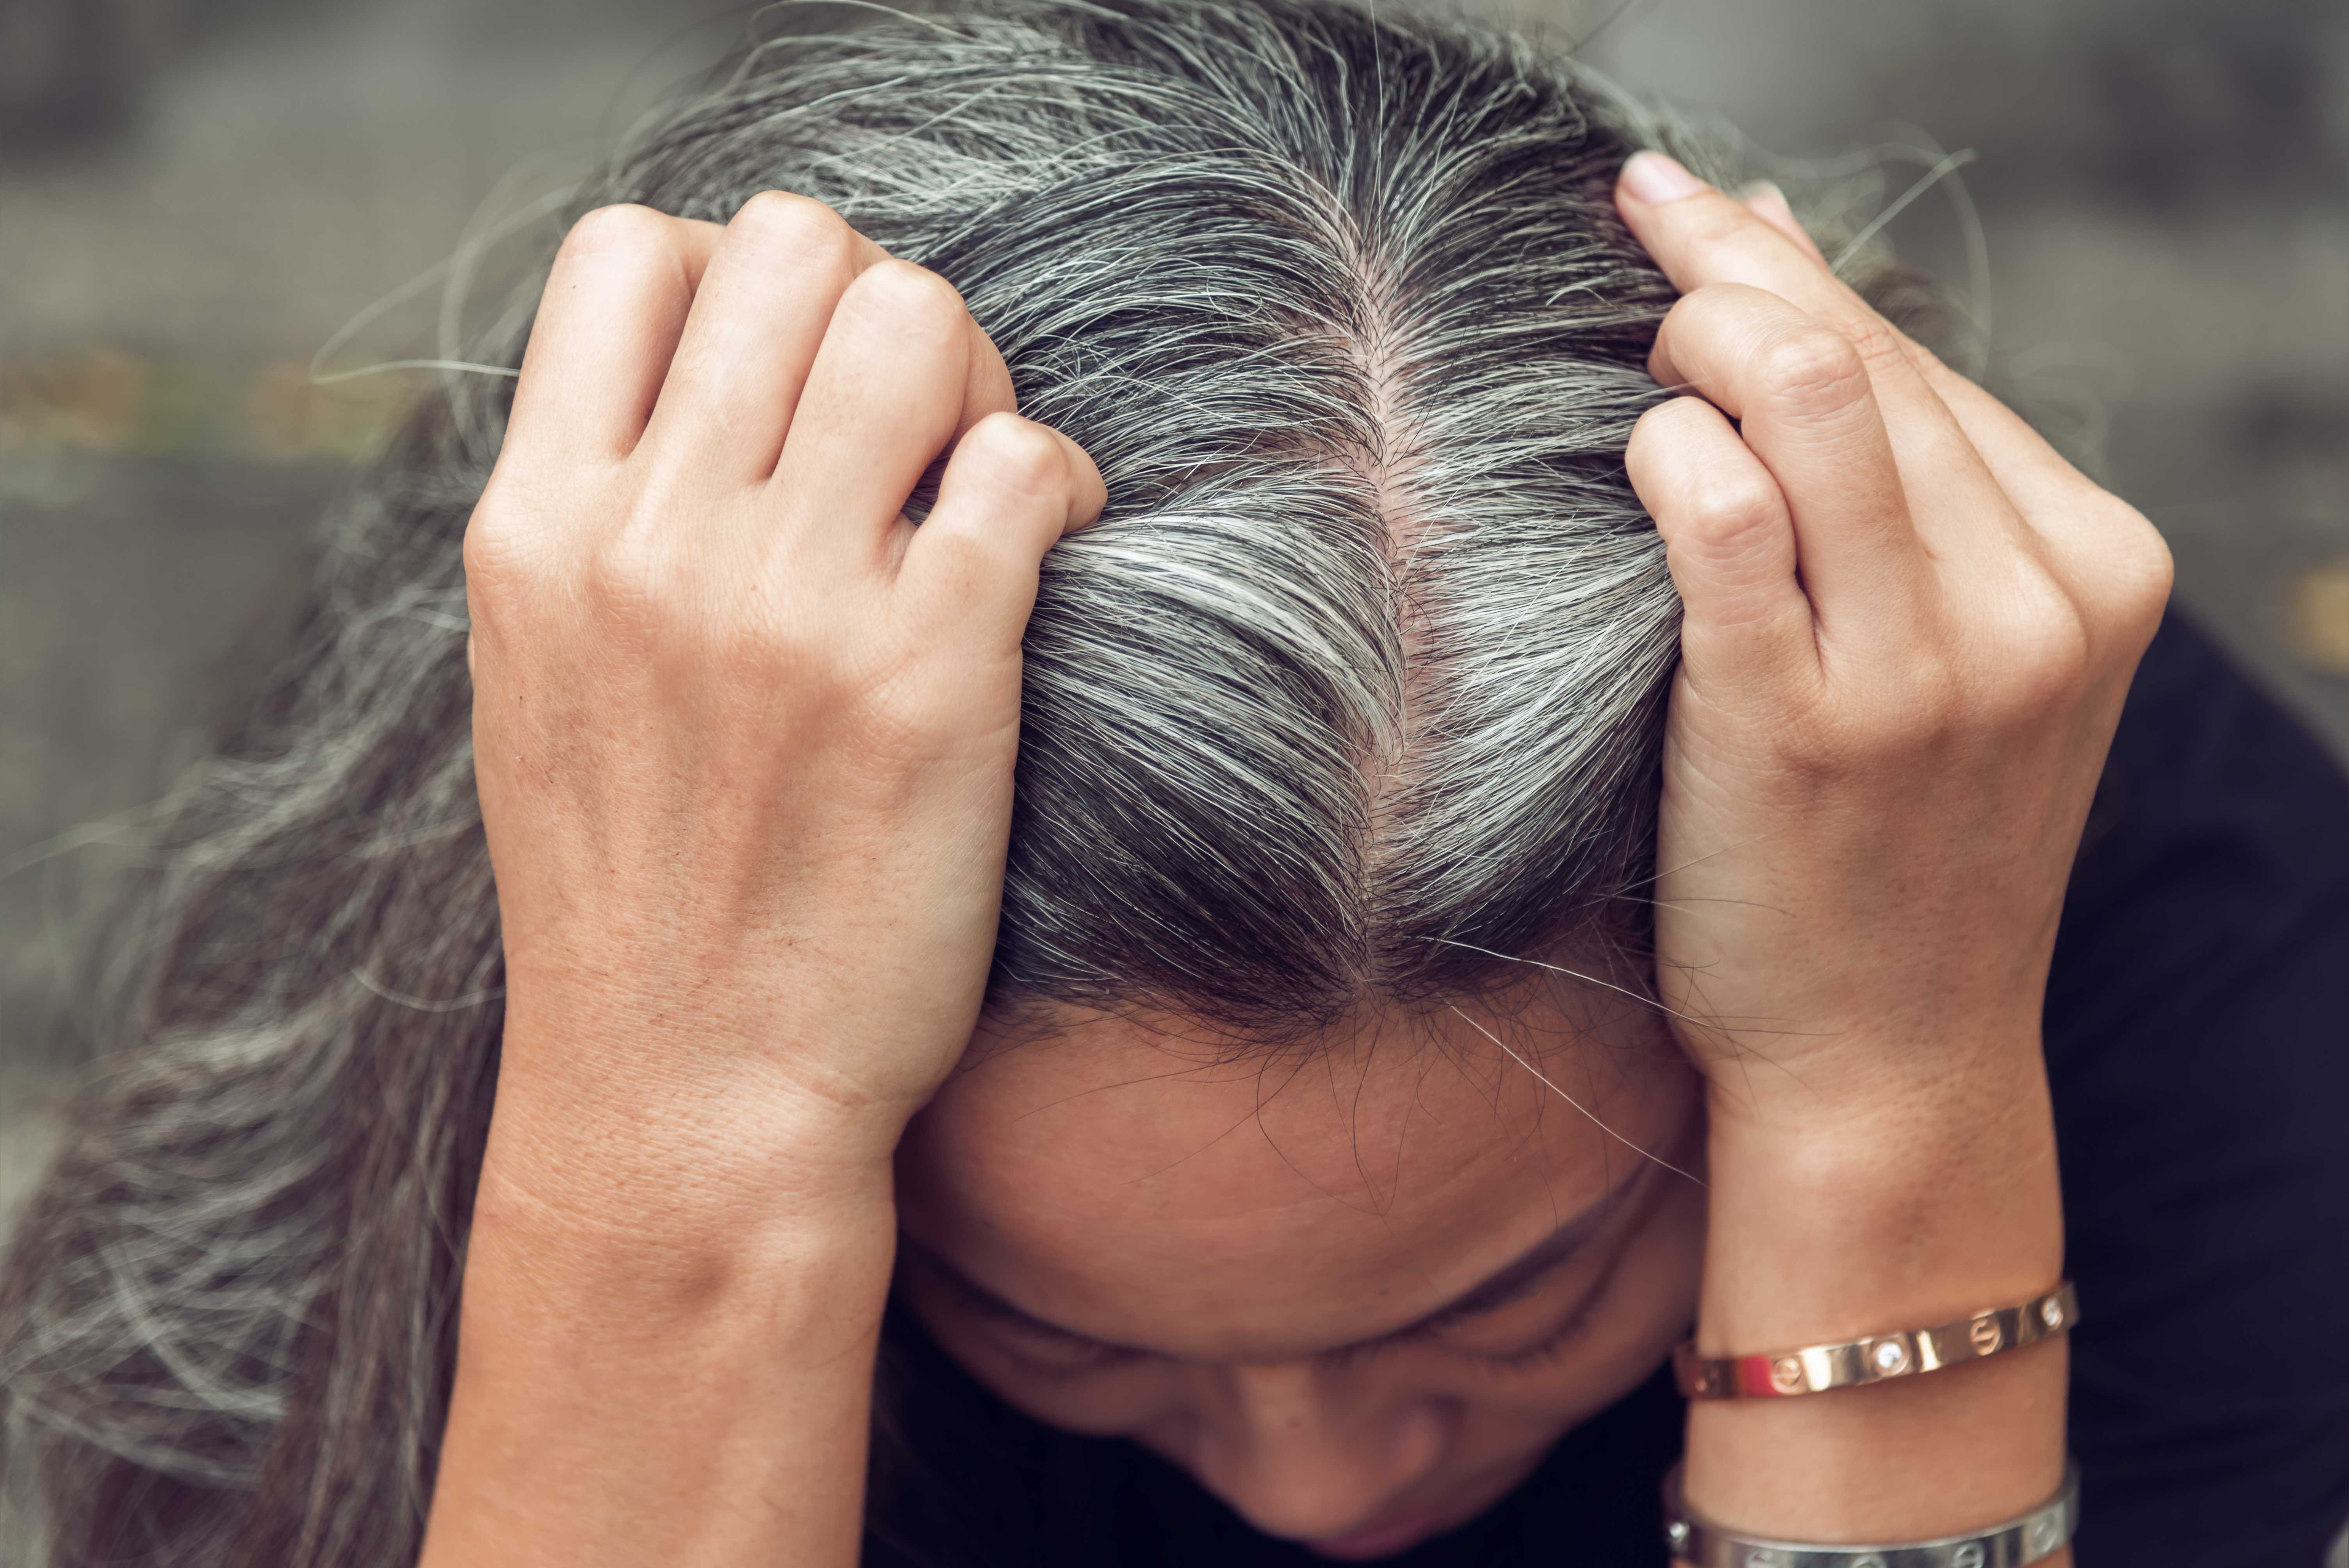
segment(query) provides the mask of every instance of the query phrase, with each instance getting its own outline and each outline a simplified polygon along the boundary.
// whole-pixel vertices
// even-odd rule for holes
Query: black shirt
[[[2071,1444],[2083,1470],[2083,1522],[2075,1553],[2084,1568],[2316,1568],[2349,1510],[2349,782],[2319,747],[2173,614],[2151,646],[2132,688],[2067,895],[2045,1006],[2045,1040],[2061,1152],[2069,1260],[2084,1311],[2072,1347]],[[1257,1533],[1178,1470],[1130,1443],[1066,1435],[1013,1412],[978,1387],[899,1315],[888,1326],[871,1565],[942,1568],[1117,1564],[1117,1568],[1299,1568],[1326,1561]],[[1680,1450],[1684,1409],[1661,1370],[1645,1386],[1562,1439],[1530,1479],[1478,1521],[1390,1560],[1398,1568],[1608,1568],[1663,1564],[1658,1482]]]

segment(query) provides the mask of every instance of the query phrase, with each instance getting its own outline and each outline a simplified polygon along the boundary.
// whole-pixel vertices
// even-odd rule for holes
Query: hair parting
[[[987,0],[933,15],[855,8],[846,26],[754,41],[716,84],[638,125],[569,211],[624,201],[720,223],[763,188],[818,197],[885,248],[946,275],[1005,355],[1023,411],[1082,444],[1108,481],[1108,511],[1048,555],[1025,648],[1021,748],[992,1006],[1014,1019],[1026,998],[1189,1017],[1270,1054],[1379,996],[1428,1007],[1492,991],[1520,963],[1600,950],[1644,972],[1656,779],[1679,616],[1661,548],[1622,470],[1631,424],[1661,396],[1642,367],[1672,291],[1614,214],[1610,191],[1628,152],[1652,145],[1733,186],[1733,152],[1510,33],[1327,0]],[[301,645],[217,754],[186,775],[146,833],[153,852],[125,939],[106,958],[104,1054],[0,1280],[0,1553],[21,1563],[395,1568],[419,1551],[452,1376],[457,1288],[498,1069],[502,975],[496,899],[472,781],[461,537],[496,456],[529,319],[523,306],[476,344],[442,323],[438,395],[329,515]]]

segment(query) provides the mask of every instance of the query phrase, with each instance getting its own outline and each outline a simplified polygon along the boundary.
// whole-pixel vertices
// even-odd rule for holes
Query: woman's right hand
[[[627,207],[583,219],[559,254],[521,377],[504,450],[465,541],[475,683],[476,767],[502,918],[510,1016],[501,1099],[525,1088],[565,1119],[667,1155],[766,1161],[773,1127],[790,1123],[848,1161],[880,1161],[966,1046],[984,991],[999,902],[1019,707],[1020,644],[1045,549],[1102,506],[1100,476],[1072,441],[1018,417],[1003,362],[944,279],[886,255],[819,202],[769,192],[721,229]],[[935,512],[917,529],[900,511],[926,468],[952,444]]]
[[[974,1028],[990,965],[1009,830],[1024,632],[1044,552],[1102,505],[1099,472],[1072,441],[1018,417],[1004,364],[943,279],[886,255],[818,202],[770,192],[720,228],[617,207],[584,218],[558,254],[523,365],[502,454],[466,536],[476,769],[502,923],[508,995],[502,1066],[467,1264],[457,1381],[427,1562],[854,1561],[871,1360],[895,1242],[888,1166],[899,1133],[958,1058]],[[917,529],[901,511],[926,468],[951,448],[935,508]]]

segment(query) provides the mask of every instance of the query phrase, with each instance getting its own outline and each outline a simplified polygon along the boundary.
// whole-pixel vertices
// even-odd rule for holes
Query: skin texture
[[[1755,1351],[1943,1321],[2045,1288],[2061,1264],[2059,1198],[2036,1016],[2067,866],[2127,680],[2167,594],[2168,558],[2141,518],[2072,470],[2010,414],[1897,335],[1832,277],[1769,192],[1744,206],[1643,154],[1618,191],[1623,216],[1682,290],[1651,366],[1679,397],[1643,419],[1626,457],[1687,607],[1661,815],[1657,977],[1670,1033],[1548,984],[1406,1017],[1370,1010],[1286,1068],[1216,1067],[1205,1032],[1181,1019],[1079,1018],[1024,1044],[980,1030],[1018,738],[1019,642],[1044,550],[1101,507],[1099,476],[1070,442],[1012,415],[1000,362],[942,281],[883,256],[813,202],[761,196],[722,231],[626,209],[591,215],[565,243],[531,345],[501,466],[468,534],[479,773],[507,948],[509,1021],[464,1289],[457,1385],[424,1560],[449,1564],[854,1562],[873,1352],[903,1221],[915,1305],[978,1376],[1047,1418],[1152,1443],[1267,1528],[1358,1558],[1393,1550],[1491,1501],[1558,1431],[1641,1377],[1690,1322],[1706,1352]],[[1688,1496],[1722,1523],[1797,1540],[1914,1539],[2009,1519],[2053,1491],[2064,1449],[2061,1340],[1965,1369],[1811,1399],[1698,1407],[1688,1433]],[[1355,1342],[1407,1330],[1637,1171],[1588,1249],[1492,1316],[1364,1355]],[[896,512],[925,465],[951,445],[940,504],[918,534]],[[1548,1355],[1499,1373],[1484,1362],[1572,1327]],[[1055,1347],[951,1278],[1066,1332]],[[1627,1142],[1706,1175],[1704,1194],[1633,1154]],[[1124,1348],[1109,1368],[1065,1331]]]
[[[1652,155],[1634,160],[1617,192],[1622,215],[1684,294],[1661,332],[1651,373],[1692,391],[1644,418],[1626,459],[1658,523],[1687,613],[1667,739],[1659,856],[1659,987],[1690,1057],[1707,1073],[1713,1200],[1698,1344],[1707,1354],[1762,1350],[1943,1321],[2046,1287],[2062,1265],[2059,1194],[2038,1019],[2067,870],[2127,686],[2168,591],[2168,554],[2140,515],[2081,478],[2008,410],[1884,324],[1765,211],[1758,215]],[[2061,1473],[2064,1345],[2060,1339],[1955,1374],[1793,1402],[1700,1404],[1689,1429],[1688,1497],[1711,1518],[1795,1539],[1917,1539],[2014,1516],[2052,1492]]]
[[[909,1130],[898,1161],[905,1296],[943,1346],[1010,1403],[1064,1429],[1133,1437],[1189,1470],[1259,1529],[1343,1556],[1383,1555],[1477,1514],[1523,1477],[1560,1433],[1636,1387],[1693,1322],[1703,1230],[1703,1190],[1682,1172],[1699,1149],[1698,1081],[1650,1018],[1592,1018],[1562,986],[1536,983],[1525,994],[1485,998],[1415,1018],[1382,1013],[1361,1019],[1309,1061],[1225,1060],[1157,1021],[1065,1017],[1050,1038],[990,1051],[946,1087]],[[1497,1292],[1476,1289],[1556,1240],[1580,1243]]]

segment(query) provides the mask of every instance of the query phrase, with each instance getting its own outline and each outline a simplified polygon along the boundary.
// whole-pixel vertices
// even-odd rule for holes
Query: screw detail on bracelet
[[[1979,1532],[1909,1542],[1858,1545],[1811,1544],[1747,1537],[1702,1519],[1689,1510],[1682,1494],[1682,1468],[1676,1464],[1664,1480],[1665,1541],[1674,1560],[1696,1568],[2023,1568],[2054,1553],[2072,1539],[2078,1522],[2078,1470],[2069,1463],[2062,1484],[2053,1497],[2023,1517]]]
[[[1877,1335],[1854,1341],[1754,1355],[1712,1358],[1698,1357],[1692,1341],[1679,1347],[1673,1358],[1682,1396],[1694,1399],[1790,1397],[1878,1382],[1937,1370],[1958,1362],[1979,1359],[2023,1346],[2075,1326],[2079,1313],[2072,1283],[2064,1280],[2048,1293],[2014,1306],[1978,1312],[1956,1323]]]

